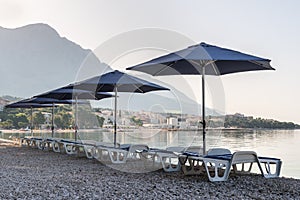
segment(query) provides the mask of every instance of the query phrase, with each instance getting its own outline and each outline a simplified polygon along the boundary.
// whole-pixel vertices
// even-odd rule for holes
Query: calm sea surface
[[[251,150],[256,152],[260,156],[264,156],[281,158],[283,162],[281,173],[281,176],[287,177],[291,177],[300,179],[300,130],[235,130],[225,131],[209,130],[207,133],[207,148],[222,147],[230,149],[232,152],[240,150]],[[125,143],[141,143],[146,144],[151,147],[164,148],[168,146],[179,146],[202,145],[202,132],[198,131],[173,131],[145,130],[136,130],[132,132],[118,132],[117,141],[122,144]],[[86,140],[90,139],[100,141],[113,142],[113,133],[110,132],[95,131],[91,132],[80,132],[79,136],[81,140]],[[56,133],[55,137],[70,138],[74,137],[74,133]],[[13,135],[17,136],[20,134],[8,134],[1,133],[0,137],[7,139]],[[34,135],[46,137],[50,135],[49,133],[39,133],[36,131]]]

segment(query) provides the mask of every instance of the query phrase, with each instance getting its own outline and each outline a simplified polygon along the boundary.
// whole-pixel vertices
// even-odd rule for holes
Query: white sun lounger
[[[20,146],[31,146],[29,145],[30,139],[32,137],[27,136],[25,137],[23,137],[19,138],[19,142]]]
[[[198,162],[201,169],[196,173],[194,169],[196,165],[194,164],[192,167],[193,170],[187,170],[187,174],[195,174],[199,174],[203,172],[203,165],[210,181],[226,181],[228,178],[232,167],[234,173],[250,173],[252,169],[253,163],[256,163],[261,174],[266,178],[273,178],[279,176],[281,167],[281,163],[280,159],[263,157],[258,157],[256,153],[252,151],[239,151],[231,154],[229,150],[221,148],[217,148],[215,149],[209,150],[206,156],[188,154],[184,155],[188,157],[187,161],[188,160],[192,160],[191,164],[192,163]],[[261,166],[262,163],[265,167],[265,170]],[[275,167],[275,171],[271,169]],[[186,174],[184,170],[182,171]]]
[[[27,143],[27,146],[33,148],[37,148],[41,149],[41,143],[43,140],[43,138],[39,137],[26,137],[28,138],[24,138],[21,140],[21,144],[23,144]]]
[[[117,143],[116,146],[112,143],[101,142],[99,143],[93,147],[91,151],[92,153],[93,158],[94,158],[100,161],[100,162],[104,162],[112,160],[110,158],[110,149],[116,148],[117,150],[120,146],[121,145]]]
[[[258,157],[256,153],[252,151],[238,151],[231,155],[229,154],[221,156],[215,155],[209,156],[205,156],[203,160],[205,164],[206,170],[211,181],[223,181],[227,180],[230,172],[231,166],[232,166],[234,173],[250,173],[252,168],[253,163],[257,163],[258,168],[262,175],[266,178],[274,178],[279,177],[282,163],[280,159],[276,158],[264,157]],[[207,163],[211,163],[215,170],[214,175],[215,176],[211,176],[211,173],[209,173]],[[219,172],[221,168],[225,169],[223,176],[220,176]],[[238,164],[241,165],[239,170],[237,166]],[[248,164],[248,167],[245,165]],[[264,167],[263,169],[262,164]]]
[[[75,155],[79,156],[84,155],[88,158],[90,159],[94,158],[93,156],[92,149],[99,144],[99,142],[92,140],[83,140],[79,141],[67,140],[60,140],[58,145],[62,151],[62,148],[64,153],[71,155]],[[60,147],[62,147],[63,144],[63,148]]]
[[[180,161],[179,160],[179,156],[183,151],[186,148],[184,147],[169,147],[165,149],[160,149],[150,148],[149,150],[142,152],[141,156],[145,159],[152,160],[153,165],[152,167],[159,169],[164,168],[162,169],[166,172],[173,172],[180,171],[181,167]]]
[[[141,154],[144,150],[148,151],[149,147],[147,145],[141,144],[127,144],[119,145],[115,148],[113,144],[106,145],[108,144],[102,144],[95,147],[94,148],[93,153],[95,158],[101,162],[110,162],[114,164],[119,164],[126,163],[129,159],[133,160],[142,159]]]
[[[209,180],[214,182],[217,181],[226,181],[228,178],[232,167],[234,172],[237,173],[250,173],[252,168],[253,163],[257,163],[259,170],[263,176],[263,172],[259,161],[257,156],[255,152],[251,151],[239,151],[232,154],[216,155],[208,155],[204,157],[203,156],[203,160],[205,167]],[[241,167],[238,171],[237,165],[241,165]],[[248,164],[248,167],[246,167],[246,164]]]
[[[26,137],[19,138],[19,142],[20,146],[27,146],[33,148],[37,148],[42,150],[44,147],[44,141],[45,139],[41,137],[26,136]]]
[[[185,148],[182,154],[182,155],[179,156],[179,160],[181,165],[181,168],[184,174],[187,175],[194,175],[203,173],[204,169],[203,162],[198,158],[202,158],[202,154],[203,150],[202,147],[198,146],[192,146]]]
[[[52,150],[55,152],[61,153],[65,153],[71,155],[75,155],[79,156],[83,155],[90,159],[93,158],[92,153],[92,149],[96,144],[97,146],[97,141],[91,140],[83,140],[77,141],[59,138],[47,138],[42,141],[40,146],[42,150]]]
[[[42,140],[39,144],[39,149],[49,151],[49,150],[53,150],[55,152],[61,152],[61,149],[58,142],[63,139],[61,138],[46,138]]]

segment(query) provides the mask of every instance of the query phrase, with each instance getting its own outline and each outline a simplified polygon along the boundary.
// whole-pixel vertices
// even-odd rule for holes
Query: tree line
[[[240,116],[230,115],[231,116],[226,116],[225,119],[224,127],[227,128],[231,127],[244,128],[251,128],[256,129],[254,128],[274,129],[300,129],[300,125],[296,124],[292,122],[281,122],[276,120],[270,119],[257,118],[249,117],[244,117]]]
[[[51,114],[52,112],[51,108],[38,108],[33,109],[33,113],[31,117],[31,110],[32,109],[18,108],[5,108],[0,114],[0,128],[7,129],[18,129],[31,128],[31,119],[32,117],[32,121],[33,129],[40,129],[42,125],[45,125],[48,119],[48,126],[44,128],[51,128],[51,124],[52,118]],[[54,117],[54,124],[56,128],[63,129],[70,129],[74,128],[75,124],[75,118],[72,109],[71,105],[62,105],[55,108]],[[81,105],[78,109],[79,120],[78,123],[79,127],[84,128],[89,128],[102,127],[105,118],[97,116],[93,113],[91,108],[87,105]],[[48,115],[48,118],[44,117]]]
[[[233,115],[225,115],[225,123],[223,120],[219,121],[208,120],[209,127],[218,127],[223,126],[223,121],[225,129],[226,128],[234,127],[239,128],[247,128],[284,129],[300,129],[300,125],[290,122],[281,122],[276,120],[259,118],[247,117],[240,114]],[[0,128],[7,129],[14,129],[31,128],[31,109],[17,108],[5,108],[0,114]],[[78,126],[83,129],[94,128],[102,127],[105,119],[94,113],[100,113],[102,109],[93,108],[89,105],[80,105],[78,108],[78,113],[79,117]],[[75,119],[73,110],[71,105],[62,105],[55,108],[54,123],[56,128],[63,129],[70,129],[74,128],[75,124]],[[34,129],[40,129],[42,125],[45,125],[46,117],[45,119],[45,114],[51,114],[52,111],[51,108],[40,108],[34,110],[32,117]],[[139,126],[143,125],[142,121],[134,116],[130,118],[131,122]],[[51,116],[48,120],[48,127],[45,128],[51,128]]]

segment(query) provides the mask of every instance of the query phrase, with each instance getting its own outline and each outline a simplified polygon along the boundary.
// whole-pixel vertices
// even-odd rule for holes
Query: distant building
[[[151,124],[159,124],[159,120],[156,118],[151,118],[150,121]]]
[[[168,117],[167,119],[167,123],[168,125],[172,125],[177,126],[178,124],[178,119],[173,117]]]
[[[179,123],[179,128],[182,129],[187,129],[188,127],[188,126],[187,122],[183,121],[182,121],[180,122]]]
[[[174,117],[168,117],[167,119],[167,123],[168,127],[173,128],[178,128],[178,119]]]
[[[130,119],[126,118],[122,118],[121,121],[121,125],[126,126],[130,126],[131,124],[131,123]]]
[[[41,125],[41,128],[44,129],[48,128],[52,126],[52,113],[46,112],[42,112],[43,116],[44,116],[45,120],[44,124]],[[54,125],[55,127],[55,124]]]

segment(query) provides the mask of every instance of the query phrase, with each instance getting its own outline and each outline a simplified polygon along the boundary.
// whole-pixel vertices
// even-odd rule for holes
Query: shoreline
[[[0,199],[103,199],[177,199],[245,199],[296,199],[300,197],[300,179],[286,178],[282,177],[273,179],[266,179],[256,174],[246,175],[230,175],[228,181],[224,182],[209,182],[206,176],[197,175],[189,176],[184,176],[181,172],[167,173],[161,170],[144,173],[130,173],[116,170],[105,165],[96,160],[92,160],[81,157],[45,151],[15,145],[0,140],[0,160],[1,168],[0,168],[2,191],[0,194]]]
[[[12,130],[8,129],[0,129],[0,133],[6,133],[4,134],[13,133],[30,133],[30,130],[25,130],[27,131],[15,129]],[[73,132],[76,130],[70,129],[58,129],[54,131],[57,133],[68,133]],[[80,129],[80,131],[85,132],[89,132],[98,131],[100,130],[105,132],[106,131],[108,130],[106,129]],[[33,133],[51,133],[51,130],[33,130]]]
[[[252,128],[210,128],[207,130],[232,131],[239,131],[243,130],[248,131],[267,130],[284,130],[288,131],[293,130],[300,130],[300,129],[272,129]],[[0,133],[30,133],[30,130],[10,129],[0,129]],[[110,132],[113,130],[105,128],[104,128],[101,128],[97,129],[80,129],[81,132],[90,132],[99,131],[106,132]],[[202,131],[202,129],[166,129],[162,128],[156,130],[167,131],[179,131],[177,132],[184,131]],[[122,128],[117,131],[119,132],[128,132],[138,130],[153,130],[148,128],[140,129],[126,129]],[[55,132],[60,133],[68,133],[73,132],[76,130],[72,129],[56,129]],[[49,129],[45,129],[41,130],[37,129],[32,131],[35,133],[51,133],[51,130]]]

